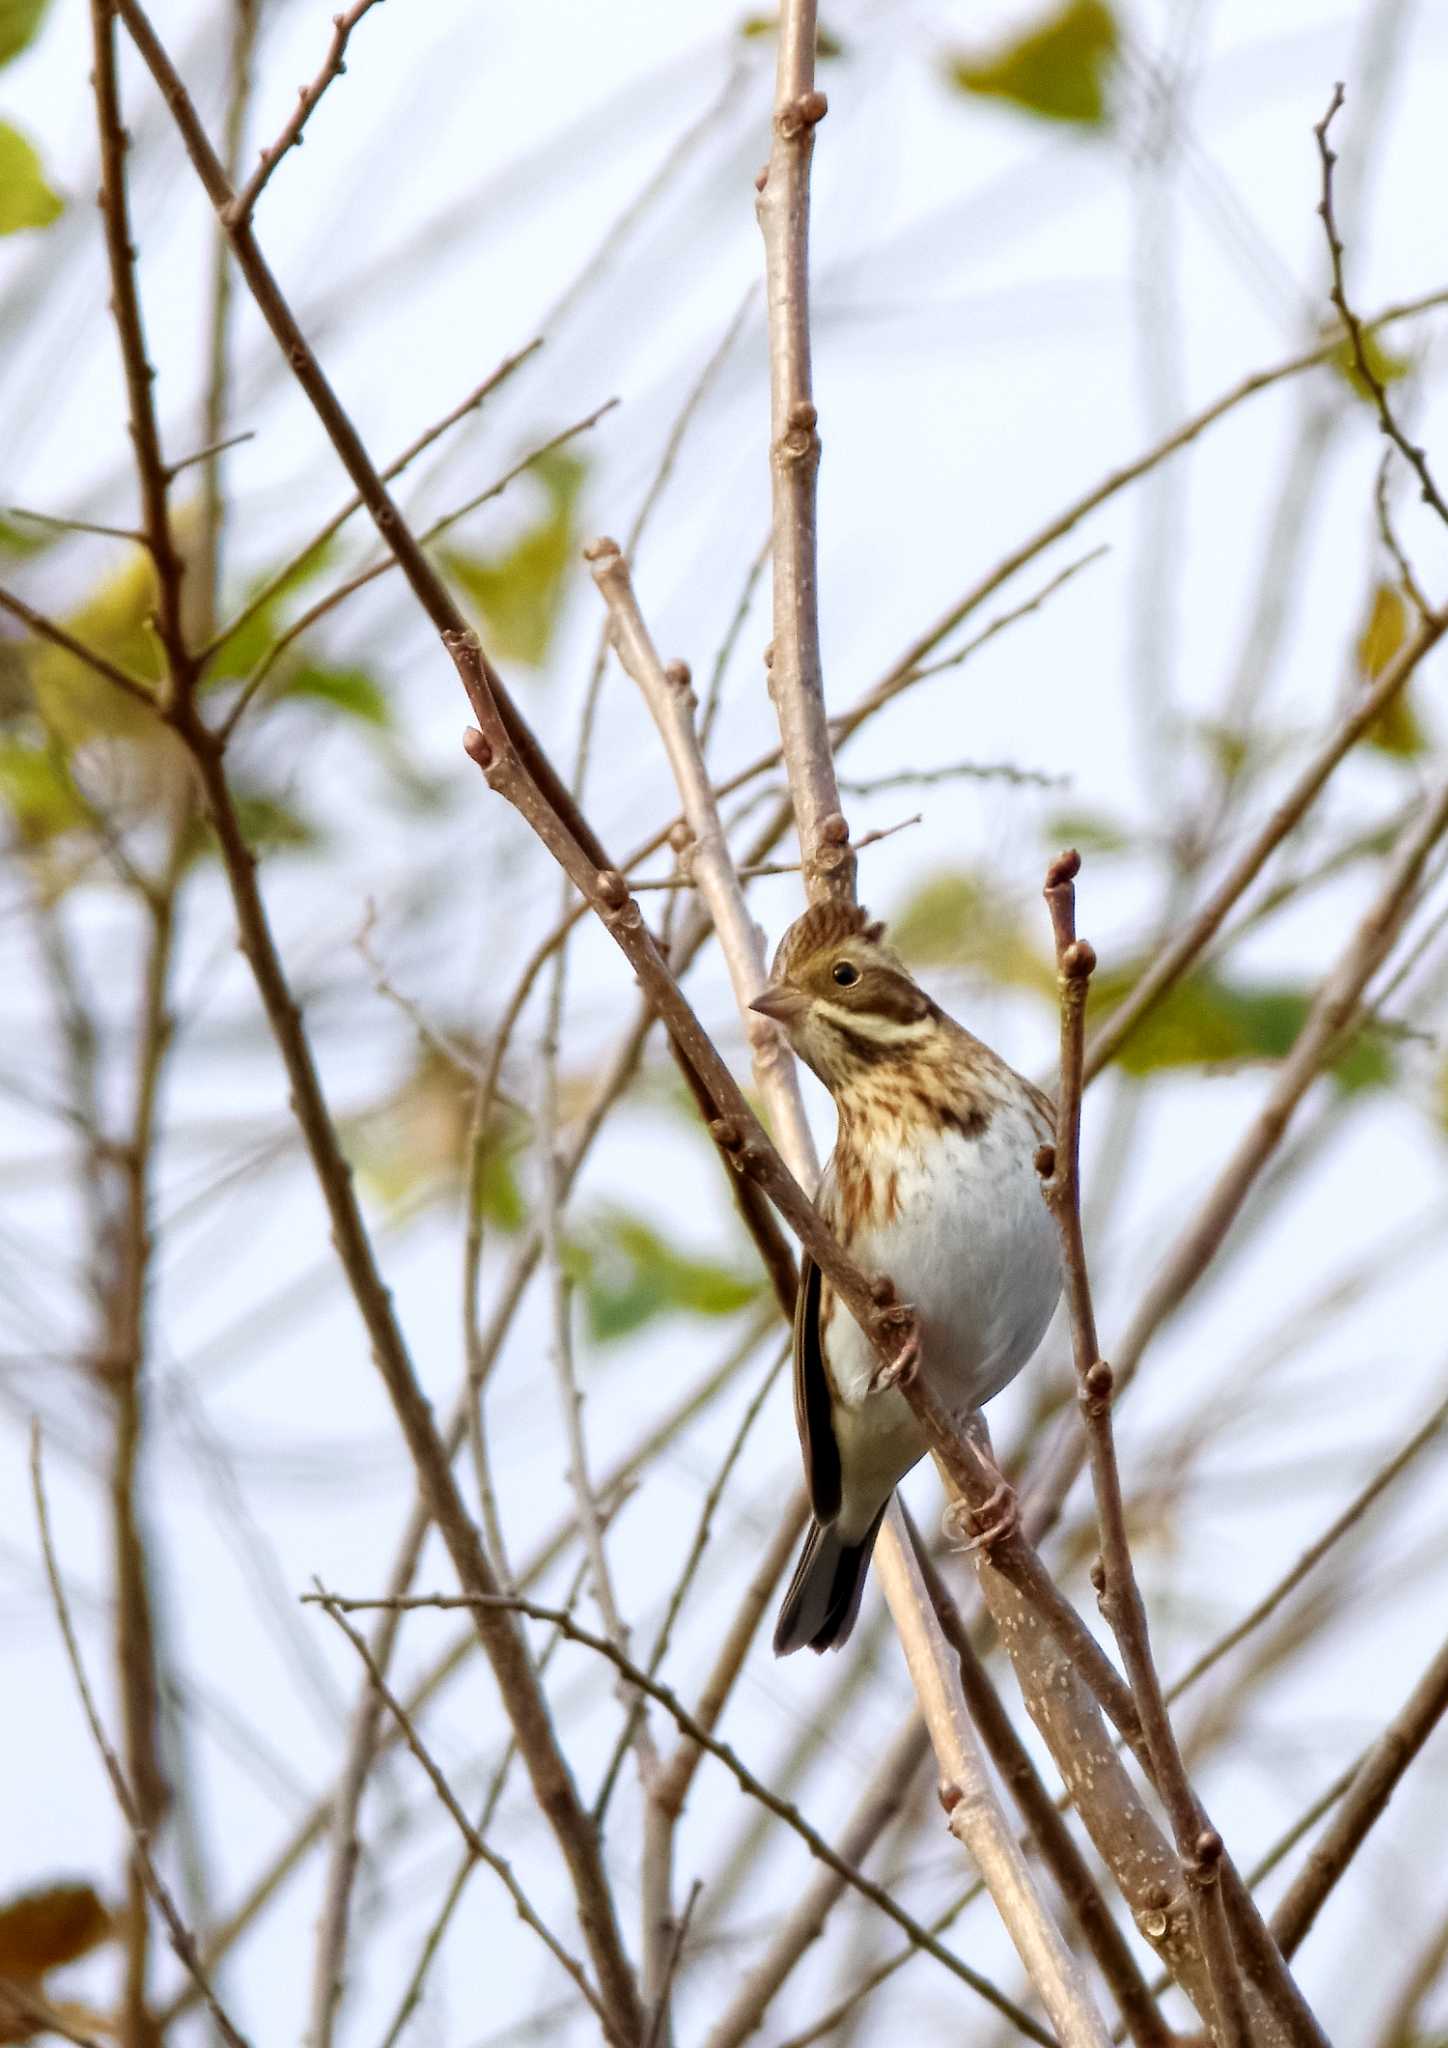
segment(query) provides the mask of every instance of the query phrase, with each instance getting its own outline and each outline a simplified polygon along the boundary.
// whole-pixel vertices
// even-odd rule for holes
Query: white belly
[[[877,1175],[895,1173],[896,1215],[859,1235],[852,1249],[866,1274],[889,1274],[900,1298],[918,1312],[922,1369],[936,1395],[959,1415],[985,1404],[1011,1380],[1038,1347],[1061,1291],[1057,1231],[1042,1196],[1033,1156],[1040,1135],[1021,1106],[1002,1101],[981,1136],[967,1139],[954,1131],[930,1132],[927,1149],[905,1139],[877,1166]],[[857,1417],[835,1411],[846,1465],[850,1458],[844,1439],[870,1434],[888,1464],[903,1456],[915,1426],[901,1394],[868,1395],[877,1355],[847,1312],[836,1302],[826,1331],[826,1349],[837,1402],[846,1410],[865,1408]],[[920,1454],[918,1445],[894,1476],[898,1477]]]

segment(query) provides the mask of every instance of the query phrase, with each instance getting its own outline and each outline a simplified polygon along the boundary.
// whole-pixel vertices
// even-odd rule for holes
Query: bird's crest
[[[867,911],[855,905],[827,901],[811,906],[785,933],[776,952],[772,973],[773,981],[788,980],[803,963],[819,952],[850,938],[862,936],[871,943],[877,943],[883,938],[884,922],[871,919]]]

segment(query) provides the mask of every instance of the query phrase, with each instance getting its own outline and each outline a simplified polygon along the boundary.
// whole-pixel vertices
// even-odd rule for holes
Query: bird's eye
[[[855,984],[859,978],[859,970],[849,961],[840,961],[833,967],[832,978],[836,984],[843,987]]]

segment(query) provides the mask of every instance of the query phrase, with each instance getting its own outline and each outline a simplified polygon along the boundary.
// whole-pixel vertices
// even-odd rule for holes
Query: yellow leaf
[[[1380,676],[1401,648],[1407,633],[1408,609],[1401,591],[1393,585],[1382,583],[1375,589],[1367,620],[1355,649],[1359,674],[1366,683]],[[1397,693],[1364,733],[1368,744],[1381,751],[1408,759],[1422,754],[1428,743],[1405,686]]]
[[[1401,647],[1407,629],[1407,607],[1400,591],[1392,585],[1380,582],[1374,593],[1367,621],[1357,644],[1357,659],[1360,672],[1367,680],[1379,676]]]
[[[929,878],[889,921],[887,937],[911,966],[970,965],[1000,984],[1055,993],[1054,968],[1033,943],[1026,920],[983,875],[968,871],[946,871]]]
[[[1385,388],[1404,377],[1411,367],[1410,359],[1392,353],[1370,332],[1365,330],[1362,336],[1363,356],[1372,375]],[[1356,394],[1366,402],[1377,403],[1372,386],[1359,367],[1357,353],[1349,336],[1343,336],[1329,359],[1332,366],[1349,384]]]
[[[1043,118],[1096,128],[1108,124],[1107,86],[1121,40],[1116,19],[1106,0],[1066,0],[1054,13],[1021,36],[992,50],[958,56],[951,61],[949,77],[960,90],[980,95],[1003,98]]]
[[[26,138],[8,123],[0,122],[0,235],[8,235],[21,230],[43,228],[51,224],[63,210],[63,203],[46,181],[38,154]]]

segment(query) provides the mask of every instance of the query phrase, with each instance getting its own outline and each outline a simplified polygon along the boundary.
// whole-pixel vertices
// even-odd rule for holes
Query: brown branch
[[[1022,1846],[1005,1813],[963,1693],[958,1664],[941,1629],[906,1531],[899,1501],[891,1501],[884,1524],[892,1540],[877,1549],[877,1568],[939,1768],[939,1796],[951,1835],[966,1849],[989,1890],[994,1906],[1062,2048],[1105,2048],[1110,2038],[1085,1973],[1043,1901]]]
[[[253,298],[383,538],[395,557],[423,610],[440,634],[466,632],[466,621],[387,490],[264,259],[249,221],[230,221],[225,217],[235,195],[183,82],[138,0],[107,0],[115,7],[167,104],[198,175],[226,232]],[[608,865],[602,849],[495,672],[479,651],[501,722],[513,746],[550,803],[601,866]]]
[[[84,1669],[53,1542],[43,1478],[40,1427],[36,1421],[31,1430],[30,1464],[33,1499],[46,1574],[67,1657],[90,1731],[111,1783],[114,1797],[131,1835],[137,1862],[148,1892],[167,1927],[173,1949],[199,1991],[226,2048],[248,2048],[248,2044],[220,2005],[206,1975],[196,1944],[154,1862],[144,1821],[123,1769],[107,1737]]]
[[[911,1937],[912,1941],[1009,2019],[1030,2039],[1055,2048],[1050,2036],[992,1984],[947,1950],[884,1889],[847,1863],[796,1809],[753,1774],[734,1751],[693,1716],[668,1686],[651,1677],[607,1639],[578,1623],[568,1612],[515,1595],[480,1596],[439,1594],[410,1596],[394,1603],[329,1594],[302,1595],[308,1604],[334,1603],[344,1613],[373,1610],[386,1604],[405,1610],[489,1607],[514,1612],[554,1627],[567,1638],[607,1659],[631,1684],[663,1708],[686,1738],[725,1766],[743,1791],[791,1828],[816,1857]]]
[[[200,650],[198,658],[205,665],[226,641],[234,636],[281,591],[307,560],[339,531],[363,505],[362,496],[355,494],[247,598],[244,604]],[[457,406],[427,428],[380,472],[383,482],[391,482],[454,425],[464,419],[544,345],[539,336],[521,349],[503,359]],[[235,709],[228,717],[227,731],[235,718]]]
[[[352,30],[377,0],[357,0],[345,13],[332,16],[333,36],[322,68],[311,82],[298,89],[298,104],[274,143],[261,151],[259,162],[249,181],[230,203],[222,224],[228,228],[248,222],[260,195],[284,156],[303,142],[305,125],[330,85],[345,72],[345,52]]]
[[[758,184],[757,212],[764,243],[770,378],[773,569],[773,645],[768,660],[784,755],[789,764],[801,853],[812,897],[854,895],[854,861],[833,825],[838,815],[821,673],[818,618],[817,479],[821,446],[812,394],[808,262],[810,175],[815,129],[827,110],[826,97],[814,87],[817,28],[815,0],[786,0],[780,8],[772,147]]]
[[[1129,1675],[1155,1782],[1163,1798],[1192,1900],[1197,1932],[1209,1975],[1221,2048],[1248,2048],[1250,2033],[1242,1981],[1234,1957],[1218,1875],[1223,1846],[1189,1780],[1170,1720],[1150,1644],[1149,1626],[1132,1561],[1111,1417],[1112,1373],[1100,1355],[1080,1211],[1079,1151],[1085,1007],[1095,953],[1075,932],[1074,883],[1080,859],[1073,853],[1060,856],[1049,868],[1044,892],[1053,927],[1061,1012],[1061,1071],[1055,1142],[1037,1154],[1043,1193],[1059,1230],[1074,1361],[1101,1534],[1099,1595]]]
[[[58,2006],[41,1995],[34,1984],[0,1976],[0,2029],[7,2041],[21,2042],[50,2034],[74,2044],[74,2048],[102,2048],[97,2035],[110,2032],[110,2023],[104,2016],[70,2006]],[[85,2031],[80,2023],[84,2019],[94,2031]]]
[[[1285,1955],[1291,1956],[1310,1930],[1316,1916],[1390,1798],[1407,1769],[1448,1708],[1448,1647],[1445,1643],[1398,1714],[1362,1762],[1333,1821],[1272,1916],[1272,1931]]]
[[[906,1510],[916,1560],[941,1627],[959,1663],[961,1683],[973,1721],[1003,1781],[1013,1793],[1045,1864],[1074,1914],[1086,1944],[1115,1999],[1130,2040],[1139,2048],[1167,2048],[1173,2037],[1088,1866],[972,1644],[958,1607]]]
[[[1430,851],[1448,827],[1448,782],[1446,778],[1427,798],[1397,841],[1384,886],[1322,985],[1259,1114],[1243,1136],[1204,1203],[1173,1246],[1123,1336],[1117,1363],[1118,1388],[1133,1375],[1152,1336],[1187,1295],[1220,1247],[1256,1177],[1281,1140],[1296,1109],[1337,1045],[1369,982],[1388,955],[1408,913]]]
[[[1448,508],[1431,475],[1424,449],[1412,443],[1400,427],[1387,396],[1384,381],[1370,359],[1361,322],[1351,307],[1346,296],[1343,261],[1344,246],[1337,229],[1333,199],[1333,170],[1338,158],[1327,142],[1329,130],[1346,97],[1341,81],[1335,85],[1329,107],[1314,129],[1321,165],[1321,199],[1316,210],[1322,220],[1330,258],[1332,281],[1329,296],[1341,319],[1350,340],[1355,367],[1376,408],[1381,433],[1394,443],[1418,476],[1422,499],[1448,525]]]
[[[1088,1083],[1098,1075],[1145,1016],[1199,958],[1231,910],[1284,839],[1298,825],[1340,762],[1403,688],[1424,657],[1448,629],[1447,609],[1423,617],[1366,694],[1319,746],[1289,790],[1233,864],[1202,908],[1159,951],[1131,992],[1098,1029],[1085,1049],[1084,1076]]]
[[[1166,1697],[1175,1700],[1258,1627],[1294,1591],[1335,1544],[1360,1523],[1374,1502],[1448,1422],[1448,1399],[1443,1400],[1407,1441],[1374,1473],[1343,1510],[1243,1618],[1224,1633],[1173,1682]]]
[[[1335,336],[1266,370],[1251,373],[1131,461],[1115,469],[1007,555],[912,643],[874,687],[873,695],[880,695],[899,679],[915,671],[942,640],[1022,568],[1075,528],[1084,518],[1197,439],[1244,402],[1282,382],[1333,361],[1340,351],[1342,336]],[[1367,323],[1369,333],[1448,304],[1448,287],[1385,308]]]
[[[765,2012],[804,1954],[822,1934],[828,1916],[847,1887],[832,1869],[817,1872],[776,1930],[764,1953],[736,1988],[707,2036],[707,2048],[740,2048],[760,2026]],[[859,1866],[890,1823],[900,1817],[929,1752],[929,1737],[917,1713],[911,1712],[892,1741],[882,1750],[865,1788],[837,1837],[842,1859]],[[939,1915],[930,1932],[941,1934],[947,1918]],[[899,1953],[906,1959],[919,1952],[912,1942]]]
[[[301,1017],[274,942],[257,882],[255,860],[243,837],[218,748],[193,716],[179,728],[193,758],[232,894],[241,948],[249,963],[291,1085],[292,1106],[330,1215],[335,1248],[371,1343],[373,1358],[389,1393],[431,1514],[464,1587],[480,1595],[495,1595],[499,1584],[451,1472],[451,1458],[416,1376],[362,1217],[348,1163],[340,1147]],[[565,1858],[609,2021],[621,2038],[635,2039],[643,2026],[636,1984],[622,1944],[599,1841],[577,1792],[534,1670],[516,1626],[506,1614],[484,1603],[474,1609],[478,1631],[533,1784],[534,1793]]]
[[[257,662],[217,731],[226,742],[285,651],[344,601],[399,565],[397,555],[388,552],[341,581],[293,619]],[[594,426],[620,402],[611,398],[532,449],[482,492],[435,520],[416,537],[419,547],[430,544],[470,512],[497,496],[542,458]]]
[[[621,2037],[580,1964],[561,1944],[533,1908],[506,1859],[491,1847],[463,1810],[445,1776],[422,1741],[409,1714],[388,1685],[363,1636],[350,1625],[332,1597],[314,1580],[317,1587],[316,1601],[345,1635],[365,1666],[370,1683],[399,1726],[404,1741],[425,1772],[438,1798],[456,1825],[474,1859],[487,1865],[503,1883],[519,1916],[565,1970],[600,2021],[606,2038],[616,2048],[630,2048],[636,2036]]]
[[[340,1811],[337,1798],[327,1798],[312,1807],[248,1889],[241,1901],[207,1937],[203,1959],[209,1967],[225,1956],[299,1867]],[[739,1360],[732,1353],[682,1398],[603,1476],[599,1491],[614,1500],[643,1467],[731,1383]],[[433,1664],[409,1692],[406,1705],[414,1720],[475,1652],[477,1639],[471,1626]],[[517,1573],[518,1586],[526,1590],[556,1561],[575,1532],[571,1516],[561,1521]],[[158,2015],[163,2032],[194,2004],[194,1993],[185,1990]],[[382,1755],[402,1739],[396,1725],[378,1735],[377,1754]],[[456,1419],[447,1439],[453,1455],[464,1439],[461,1424]],[[372,1648],[381,1665],[380,1632]],[[365,1696],[372,1701],[376,1697],[370,1685]],[[424,1533],[431,1522],[424,1516]]]
[[[36,610],[12,592],[0,587],[0,607],[21,621],[37,636],[64,650],[148,710],[157,710],[158,700],[149,683],[119,667],[100,652],[88,646],[64,627]]]
[[[127,392],[130,429],[142,506],[142,523],[157,582],[157,632],[168,659],[168,692],[174,697],[188,691],[193,669],[186,649],[182,615],[183,564],[172,534],[168,501],[168,480],[152,393],[155,373],[148,358],[136,276],[125,167],[128,140],[120,106],[116,59],[113,0],[91,0],[92,79],[97,111],[101,180],[99,194],[111,287],[110,307],[118,335]]]

